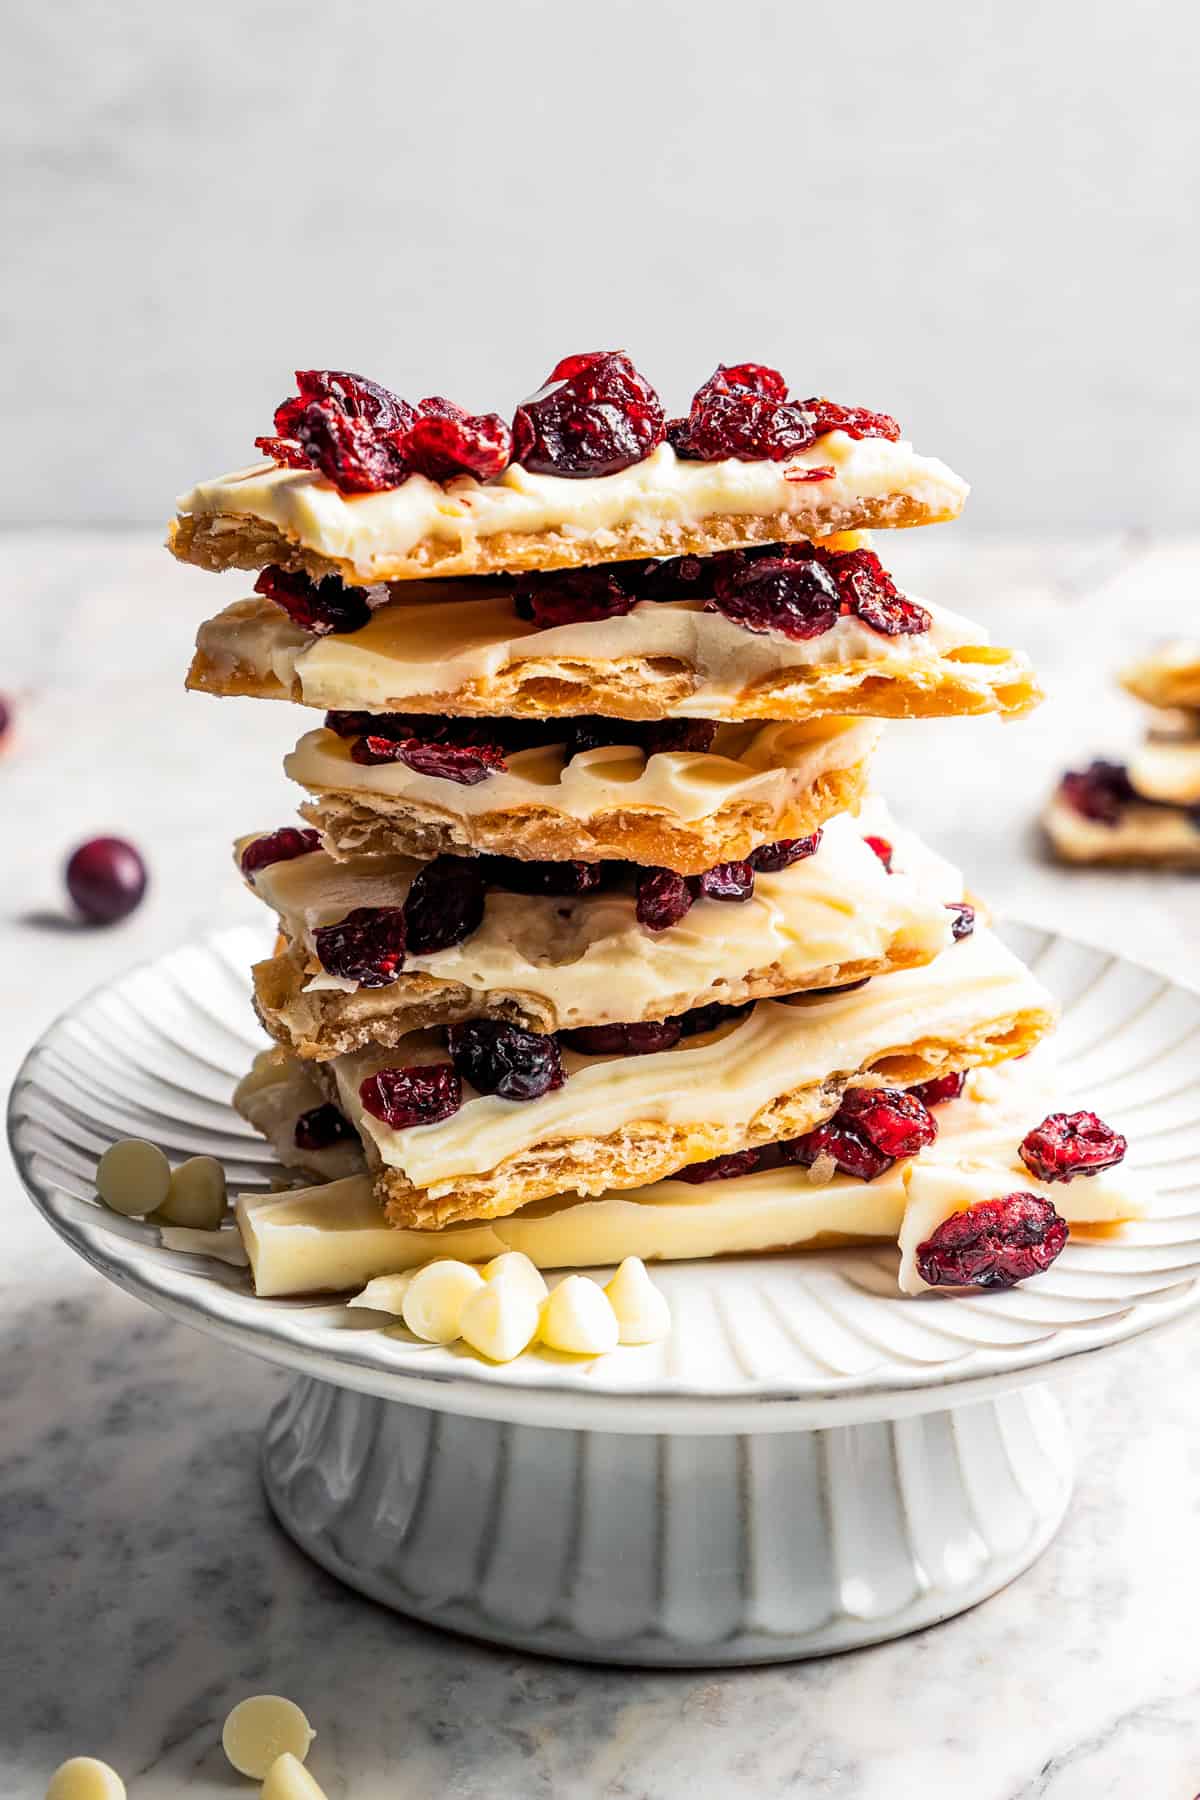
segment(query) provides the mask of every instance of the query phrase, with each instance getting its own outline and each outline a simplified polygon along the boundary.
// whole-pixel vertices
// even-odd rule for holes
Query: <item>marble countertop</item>
[[[841,1658],[738,1673],[653,1674],[562,1665],[480,1647],[392,1617],[312,1568],[272,1524],[256,1479],[257,1434],[286,1377],[151,1313],[91,1273],[36,1219],[9,1167],[0,1180],[8,1252],[0,1263],[0,1800],[36,1800],[59,1759],[85,1751],[111,1759],[138,1800],[251,1793],[224,1764],[218,1737],[227,1708],[249,1691],[282,1691],[303,1704],[320,1733],[311,1764],[332,1800],[463,1800],[827,1796],[834,1800],[1188,1800],[1200,1790],[1200,1652],[1193,1597],[1199,1578],[1200,1447],[1193,1403],[1200,1347],[1192,1328],[1111,1357],[1065,1386],[1081,1463],[1077,1492],[1063,1532],[1030,1574],[973,1612],[915,1637]],[[184,697],[180,682],[196,620],[218,603],[215,580],[176,567],[146,535],[26,533],[0,538],[0,690],[16,699],[18,726],[0,766],[0,808],[8,874],[0,907],[0,1085],[43,1025],[86,988],[196,932],[255,915],[228,862],[232,833],[284,821],[292,804],[278,764],[300,721],[282,707]],[[1200,545],[1127,541],[990,545],[952,534],[905,534],[888,559],[913,588],[983,620],[1034,654],[1053,699],[1020,727],[970,721],[893,728],[880,785],[1000,909],[1048,921],[1177,973],[1200,976],[1200,890],[1185,878],[1061,873],[1040,861],[1031,821],[1048,780],[1064,763],[1131,743],[1138,713],[1106,679],[1111,667],[1189,617],[1200,576]],[[153,890],[135,918],[106,933],[74,928],[61,915],[60,865],[75,841],[108,829],[133,837],[151,861]]]

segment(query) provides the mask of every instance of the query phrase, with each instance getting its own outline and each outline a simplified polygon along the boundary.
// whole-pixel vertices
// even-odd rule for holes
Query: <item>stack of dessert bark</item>
[[[1126,763],[1101,758],[1063,775],[1045,809],[1044,822],[1052,848],[1061,859],[1070,863],[1187,868],[1200,867],[1200,641],[1174,639],[1134,661],[1119,676],[1124,688],[1151,710],[1141,749]]]
[[[276,951],[253,970],[257,1013],[274,1041],[238,1089],[237,1106],[289,1164],[328,1185],[241,1201],[239,1219],[260,1293],[342,1288],[445,1255],[478,1261],[515,1246],[548,1268],[891,1238],[910,1215],[905,1284],[1008,1283],[1051,1262],[1070,1220],[1121,1217],[1128,1197],[1092,1174],[1119,1161],[1124,1142],[1102,1126],[1037,1124],[1045,1105],[969,1072],[1023,1057],[1053,1025],[1053,1002],[965,899],[961,876],[889,816],[868,785],[881,719],[988,713],[1017,717],[1040,698],[1029,664],[962,617],[902,594],[863,532],[954,518],[967,488],[943,463],[917,454],[888,416],[789,394],[782,376],[758,364],[719,368],[674,420],[625,355],[567,357],[508,424],[434,397],[414,406],[359,376],[304,370],[253,467],[199,486],[181,501],[170,547],[202,568],[257,570],[254,592],[202,626],[189,685],[215,694],[294,699],[324,714],[286,759],[307,822],[239,840],[240,870],[279,922]]]

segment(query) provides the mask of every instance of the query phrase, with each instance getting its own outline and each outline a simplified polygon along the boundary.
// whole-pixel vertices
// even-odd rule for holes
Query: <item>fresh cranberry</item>
[[[566,744],[568,758],[590,749],[612,745],[631,745],[642,749],[648,758],[656,754],[671,752],[704,753],[711,749],[718,727],[716,721],[697,719],[649,721],[626,721],[609,718],[588,716],[567,721]]]
[[[871,848],[888,873],[892,872],[894,848],[891,842],[881,836],[870,834],[866,834],[863,841]]]
[[[355,1138],[356,1132],[335,1104],[325,1103],[300,1114],[295,1125],[293,1139],[296,1147],[303,1150],[320,1151]]]
[[[1069,1229],[1050,1202],[1021,1191],[955,1213],[938,1225],[931,1237],[916,1248],[916,1265],[921,1278],[930,1286],[975,1286],[1001,1290],[1048,1268],[1065,1247]]]
[[[895,441],[899,439],[901,432],[899,424],[888,415],[862,408],[841,406],[821,397],[814,397],[803,403],[806,410],[812,415],[816,432],[820,435],[839,429],[854,438],[879,437]]]
[[[481,1093],[518,1101],[532,1100],[562,1086],[565,1078],[558,1042],[553,1035],[530,1032],[516,1026],[488,1020],[477,1020],[449,1027],[447,1036],[451,1058],[459,1075]]]
[[[482,481],[498,476],[511,461],[512,441],[508,427],[497,413],[473,416],[454,403],[437,396],[420,401],[419,415],[403,439],[403,454],[409,470],[441,483],[467,473]]]
[[[462,1100],[460,1078],[450,1062],[401,1067],[385,1067],[362,1082],[359,1090],[360,1102],[369,1114],[395,1130],[436,1123],[450,1117],[459,1110]]]
[[[288,861],[317,851],[320,847],[320,835],[316,830],[285,827],[254,840],[243,851],[240,861],[241,873],[250,881],[262,869],[282,861]]]
[[[894,1158],[880,1151],[864,1136],[849,1125],[841,1123],[835,1117],[800,1137],[780,1143],[779,1152],[783,1162],[811,1167],[823,1156],[831,1156],[838,1171],[864,1181],[871,1181],[893,1166]]]
[[[1067,772],[1060,781],[1060,794],[1072,809],[1089,820],[1111,826],[1118,824],[1123,808],[1135,800],[1136,795],[1124,765],[1097,758],[1084,770]]]
[[[753,897],[755,877],[753,865],[748,861],[733,861],[715,865],[697,877],[701,896],[718,901],[743,903]]]
[[[65,870],[66,887],[76,908],[89,923],[104,924],[116,922],[132,913],[141,902],[147,887],[147,871],[140,853],[128,841],[114,837],[97,837],[79,846],[70,857]]]
[[[1126,1154],[1127,1140],[1089,1110],[1072,1113],[1052,1113],[1026,1135],[1019,1147],[1020,1158],[1031,1173],[1044,1182],[1068,1181],[1077,1176],[1090,1176],[1120,1163]]]
[[[748,1175],[757,1169],[761,1159],[759,1150],[749,1149],[743,1151],[724,1154],[708,1160],[688,1165],[676,1171],[670,1178],[696,1185]]]
[[[637,883],[636,916],[638,923],[654,931],[661,931],[678,924],[690,909],[696,897],[693,887],[683,875],[664,869],[656,869],[643,874]]]
[[[964,902],[948,902],[947,909],[954,915],[951,928],[953,941],[959,941],[971,935],[975,928],[975,908],[969,904]]]
[[[938,1133],[937,1124],[920,1097],[900,1089],[850,1087],[844,1093],[836,1115],[837,1121],[851,1125],[879,1150],[893,1159],[911,1157],[934,1141]]]
[[[664,413],[656,392],[622,352],[599,352],[566,357],[557,364],[542,389],[517,408],[512,427],[514,459],[530,472],[573,478],[610,475],[644,460],[664,438]]]
[[[747,859],[752,869],[762,873],[775,873],[813,855],[819,847],[823,832],[819,829],[813,833],[801,838],[780,840],[758,846]]]
[[[907,1091],[918,1099],[928,1108],[954,1100],[962,1094],[967,1079],[965,1071],[955,1071],[911,1086]]]
[[[840,600],[835,580],[817,559],[799,561],[780,557],[756,560],[732,567],[717,577],[715,596],[707,605],[738,625],[757,633],[774,632],[798,642],[819,637],[832,628],[839,614]]]
[[[351,747],[351,759],[360,765],[371,766],[398,762],[423,775],[467,786],[477,785],[508,766],[503,752],[495,745],[461,746],[426,742],[416,739],[394,740],[373,735],[357,739]]]
[[[668,1050],[678,1043],[682,1035],[682,1025],[679,1019],[669,1018],[665,1020],[603,1025],[565,1030],[559,1034],[561,1043],[583,1055],[643,1055]]]
[[[413,955],[430,955],[461,943],[477,930],[483,919],[485,907],[485,886],[483,874],[476,859],[451,856],[439,856],[419,871],[410,888],[404,905],[405,941],[407,952]]]
[[[302,571],[287,571],[276,566],[268,566],[259,573],[255,583],[255,592],[267,598],[282,608],[297,627],[320,636],[356,632],[369,622],[371,611],[366,592],[358,587],[345,587],[338,576],[331,575],[316,581]]]
[[[933,618],[926,609],[904,598],[874,552],[861,549],[851,552],[826,554],[827,564],[838,588],[844,607],[875,631],[888,636],[918,634],[929,630]]]
[[[404,965],[405,947],[405,916],[401,907],[360,907],[353,910],[340,921],[318,929],[312,934],[317,956],[325,972],[369,988],[385,987],[396,980]]]
[[[513,604],[519,617],[543,629],[622,616],[631,611],[638,597],[628,590],[618,571],[601,566],[527,577],[514,589]]]
[[[737,1005],[718,1002],[712,1002],[691,1009],[678,1018],[684,1038],[708,1033],[727,1023],[744,1018],[751,1010],[754,1002],[747,1002]]]
[[[486,883],[521,894],[572,897],[595,891],[603,885],[606,876],[603,864],[574,860],[561,862],[529,861],[497,855],[487,855],[479,859]]]

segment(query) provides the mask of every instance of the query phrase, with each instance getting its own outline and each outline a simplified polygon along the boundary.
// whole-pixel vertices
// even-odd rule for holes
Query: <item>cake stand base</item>
[[[814,1656],[893,1638],[957,1614],[991,1595],[1027,1568],[1050,1541],[1063,1517],[1072,1479],[1062,1410],[1045,1387],[1023,1388],[989,1400],[882,1422],[738,1435],[623,1434],[499,1423],[394,1403],[305,1377],[272,1412],[264,1443],[264,1480],[282,1528],[319,1564],[377,1601],[428,1623],[531,1652],[619,1665],[726,1666]]]

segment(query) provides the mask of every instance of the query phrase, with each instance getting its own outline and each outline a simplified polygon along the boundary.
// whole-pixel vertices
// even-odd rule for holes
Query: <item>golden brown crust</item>
[[[553,1032],[565,1025],[552,1002],[543,996],[514,990],[481,991],[420,972],[407,972],[385,989],[303,991],[311,971],[302,952],[293,948],[254,966],[255,1009],[267,1033],[302,1059],[323,1061],[376,1044],[391,1048],[415,1030],[483,1017],[511,1021],[538,1032]],[[627,1023],[675,1015],[717,999],[727,1004],[846,984],[926,963],[932,959],[908,944],[898,944],[890,954],[809,970],[802,979],[775,963],[721,981],[719,989],[685,989],[623,1019]],[[608,1022],[610,1013],[600,1017],[580,1016],[570,1019],[572,1027]]]
[[[1086,835],[1072,834],[1060,828],[1053,810],[1048,808],[1041,823],[1046,847],[1057,860],[1075,867],[1122,868],[1185,872],[1200,870],[1200,840],[1194,847],[1174,846],[1164,849],[1150,841],[1141,841],[1117,828],[1107,831],[1103,840],[1098,831]]]
[[[663,808],[646,807],[608,810],[583,821],[549,807],[529,806],[463,816],[428,803],[365,792],[353,794],[315,789],[316,798],[300,807],[301,815],[322,832],[325,849],[340,860],[353,855],[401,853],[424,859],[443,854],[494,852],[529,860],[623,860],[699,875],[719,862],[743,859],[757,845],[783,837],[806,836],[838,812],[857,811],[868,787],[870,759],[823,773],[803,794],[791,796],[786,815],[762,800],[731,802],[709,816],[689,823]]]
[[[746,1120],[724,1125],[698,1123],[680,1127],[655,1120],[634,1121],[608,1136],[537,1144],[483,1175],[459,1178],[450,1190],[415,1188],[398,1170],[378,1167],[378,1153],[366,1139],[367,1161],[375,1163],[375,1190],[392,1224],[430,1230],[458,1220],[504,1217],[541,1196],[571,1192],[593,1195],[664,1179],[692,1162],[799,1135],[810,1130],[834,1111],[847,1085],[910,1085],[956,1070],[1000,1062],[1029,1052],[1055,1022],[1051,1012],[1032,1008],[952,1041],[918,1037],[902,1049],[883,1053],[862,1066],[783,1093]],[[313,1065],[320,1081],[333,1087],[323,1065]]]
[[[255,570],[271,564],[320,576],[335,572],[349,583],[425,579],[438,577],[576,567],[623,560],[709,554],[725,549],[830,536],[848,530],[915,527],[950,520],[960,513],[964,497],[947,488],[943,505],[928,505],[903,492],[836,503],[814,484],[798,492],[795,507],[786,513],[762,515],[715,514],[698,523],[632,521],[593,533],[551,529],[529,533],[499,532],[461,544],[425,537],[403,555],[376,558],[368,568],[349,559],[323,556],[258,518],[239,514],[181,515],[168,528],[168,547],[178,559],[214,571],[236,568]]]

